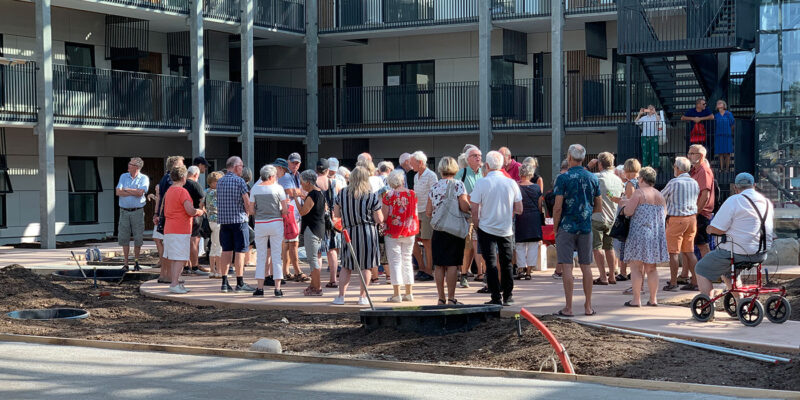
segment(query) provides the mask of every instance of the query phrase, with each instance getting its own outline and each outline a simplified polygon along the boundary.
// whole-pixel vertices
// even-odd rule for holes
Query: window
[[[69,224],[93,224],[98,222],[98,193],[102,192],[102,188],[97,166],[97,159],[84,157],[69,157],[68,162],[69,188]]]
[[[69,66],[84,67],[88,67],[92,68],[95,67],[94,54],[94,46],[90,45],[67,42],[65,45],[65,50],[66,64]]]
[[[65,45],[65,55],[67,68],[66,85],[68,90],[74,91],[91,92],[95,91],[97,85],[95,73],[93,69],[95,65],[94,58],[94,47],[90,45],[66,42]]]
[[[491,58],[491,85],[492,117],[504,119],[525,119],[526,86],[516,86],[514,80],[514,63],[507,61],[501,56],[496,56]]]
[[[384,63],[385,108],[385,120],[405,120],[435,118],[434,84],[435,86],[434,61],[414,61],[416,62]]]

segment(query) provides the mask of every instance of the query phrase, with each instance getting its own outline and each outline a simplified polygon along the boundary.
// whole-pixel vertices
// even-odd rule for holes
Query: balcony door
[[[407,120],[430,119],[435,118],[435,95],[434,91],[435,85],[434,60],[422,61],[391,63],[384,64],[384,116],[386,120]]]
[[[347,65],[338,67],[339,72],[337,77],[341,88],[341,96],[339,100],[340,120],[344,125],[359,124],[363,122],[363,65],[359,64],[345,64]]]

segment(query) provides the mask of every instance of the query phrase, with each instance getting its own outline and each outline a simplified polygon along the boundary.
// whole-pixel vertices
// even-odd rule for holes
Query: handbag
[[[623,214],[624,207],[622,207],[619,212],[613,224],[609,233],[609,236],[618,240],[623,241],[627,239],[629,233],[630,227],[630,217]]]
[[[705,143],[706,139],[706,131],[705,126],[701,123],[695,123],[691,131],[690,136],[690,143],[695,144],[701,144]]]
[[[294,205],[288,204],[288,213],[282,216],[284,228],[284,240],[291,240],[297,238],[299,235],[299,228],[297,222],[294,217]]]
[[[448,181],[448,184],[445,199],[439,206],[440,210],[437,214],[436,212],[431,220],[431,227],[436,230],[445,232],[460,238],[466,238],[469,232],[469,223],[467,220],[467,214],[461,211],[459,207],[458,199],[454,194],[454,190],[455,182]]]
[[[201,237],[205,239],[210,239],[211,237],[212,232],[208,218],[206,215],[201,216],[199,232]]]

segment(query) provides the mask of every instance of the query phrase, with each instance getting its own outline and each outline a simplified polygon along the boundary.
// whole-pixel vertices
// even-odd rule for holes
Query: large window
[[[97,83],[94,69],[95,65],[94,56],[94,46],[83,44],[66,42],[65,45],[65,53],[66,65],[68,66],[66,80],[66,84],[67,90],[87,92],[94,92],[97,86]]]
[[[85,44],[67,42],[65,45],[65,53],[66,63],[68,66],[89,67],[95,67],[94,54],[94,46]]]
[[[69,157],[68,162],[69,184],[69,224],[92,224],[98,222],[98,193],[102,192],[102,188],[98,171],[96,158],[80,157]]]
[[[384,107],[385,119],[390,120],[409,120],[435,118],[434,88],[435,88],[434,60],[409,62],[391,63],[384,64],[385,105]]]

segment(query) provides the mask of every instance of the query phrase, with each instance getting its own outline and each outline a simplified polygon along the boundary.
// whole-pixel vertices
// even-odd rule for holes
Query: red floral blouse
[[[390,191],[384,196],[382,202],[390,208],[386,217],[386,236],[393,238],[416,236],[419,232],[419,222],[417,214],[417,197],[413,190],[403,191],[404,192]]]

